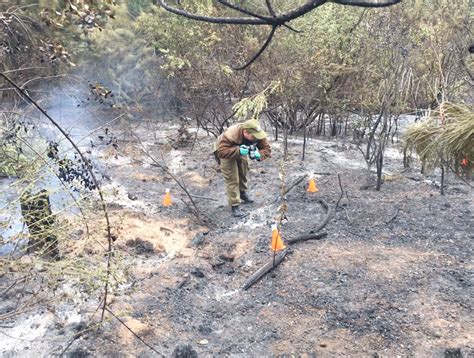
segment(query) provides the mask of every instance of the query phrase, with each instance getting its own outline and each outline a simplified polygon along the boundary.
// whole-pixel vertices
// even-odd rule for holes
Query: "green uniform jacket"
[[[214,151],[220,159],[236,159],[240,157],[240,153],[239,146],[244,143],[245,139],[243,133],[242,124],[239,123],[231,126],[218,137],[214,145]],[[257,146],[261,155],[261,160],[271,157],[271,148],[268,140],[265,138],[257,141]]]

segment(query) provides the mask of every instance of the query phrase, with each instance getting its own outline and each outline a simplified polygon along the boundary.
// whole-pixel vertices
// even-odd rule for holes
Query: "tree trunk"
[[[379,149],[377,155],[376,167],[377,169],[377,177],[376,190],[379,191],[380,191],[382,183],[382,178],[383,158],[383,146],[381,145],[380,144]]]
[[[445,174],[445,170],[444,165],[441,165],[441,178],[440,189],[440,193],[443,197],[445,195],[444,190]]]
[[[306,142],[307,132],[307,128],[308,127],[304,126],[304,133],[303,144],[302,157],[302,161],[304,161],[305,157]]]
[[[52,213],[49,198],[47,191],[44,189],[34,194],[27,192],[21,196],[20,201],[22,214],[30,234],[28,246],[28,253],[37,252],[44,256],[49,256],[55,258],[59,258],[58,241],[56,236],[53,231],[54,221],[54,217]]]

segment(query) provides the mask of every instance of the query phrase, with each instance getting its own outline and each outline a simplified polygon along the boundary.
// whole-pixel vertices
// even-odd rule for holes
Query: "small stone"
[[[204,339],[200,341],[196,344],[203,346],[208,344],[209,343],[207,339]]]
[[[178,345],[173,352],[171,356],[173,358],[196,358],[198,357],[197,353],[193,348],[191,345]]]
[[[444,357],[447,358],[463,358],[463,356],[460,348],[447,348],[444,353]]]
[[[191,272],[191,274],[195,276],[196,277],[201,278],[205,277],[205,274],[198,268],[194,268]]]

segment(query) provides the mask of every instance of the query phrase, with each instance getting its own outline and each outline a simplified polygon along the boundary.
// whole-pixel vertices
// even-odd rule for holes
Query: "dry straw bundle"
[[[409,127],[405,135],[405,145],[408,149],[413,150],[417,153],[425,169],[429,170],[447,163],[453,163],[457,168],[459,164],[468,172],[472,171],[474,158],[474,111],[465,105],[443,102],[437,109],[432,111],[420,122]]]

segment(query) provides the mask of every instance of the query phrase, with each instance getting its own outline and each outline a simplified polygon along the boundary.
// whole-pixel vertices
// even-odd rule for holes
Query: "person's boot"
[[[243,201],[245,203],[252,203],[254,202],[253,198],[248,195],[247,192],[240,192],[240,197],[241,201]]]
[[[240,208],[240,206],[236,205],[238,206],[232,206],[231,208],[232,212],[232,216],[235,217],[240,218],[248,216],[250,214],[243,212]]]

